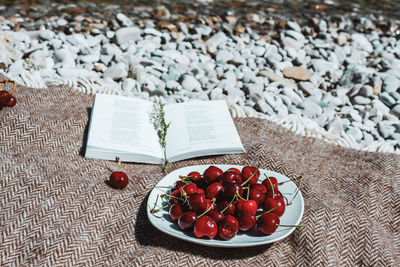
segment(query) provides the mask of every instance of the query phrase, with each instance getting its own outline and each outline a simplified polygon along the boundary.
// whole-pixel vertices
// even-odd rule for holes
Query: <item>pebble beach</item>
[[[0,5],[0,72],[21,84],[34,88],[50,88],[64,84],[87,94],[106,93],[133,96],[164,103],[169,103],[199,100],[226,100],[233,117],[259,117],[279,124],[286,128],[303,135],[321,138],[329,142],[356,149],[400,154],[400,19],[376,13],[359,13],[356,8],[341,9],[334,5],[320,4],[294,5],[284,10],[273,4],[254,5],[235,2],[222,2],[202,1],[187,3],[172,2],[154,5],[146,4],[75,2],[69,3],[40,1],[34,2],[25,1],[8,5]]]

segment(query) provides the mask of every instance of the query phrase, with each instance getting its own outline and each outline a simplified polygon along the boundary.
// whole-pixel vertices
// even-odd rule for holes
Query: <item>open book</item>
[[[121,96],[102,94],[97,94],[92,109],[85,157],[92,158],[114,160],[117,155],[124,162],[137,162],[158,164],[164,161],[164,153],[151,118],[154,107],[153,102]],[[224,99],[219,101],[197,101],[174,104],[164,106],[166,124],[170,122],[166,137],[166,153],[168,161],[172,162],[200,156],[235,153],[243,153],[244,149]]]

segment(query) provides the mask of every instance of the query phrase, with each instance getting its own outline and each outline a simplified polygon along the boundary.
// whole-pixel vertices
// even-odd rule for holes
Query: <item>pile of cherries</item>
[[[280,222],[279,217],[284,214],[286,206],[282,193],[277,189],[280,184],[275,177],[267,177],[259,184],[260,172],[256,167],[246,166],[241,170],[234,168],[230,168],[224,172],[216,166],[209,166],[202,175],[196,171],[191,172],[186,176],[181,176],[169,193],[161,196],[170,204],[169,215],[172,221],[177,223],[180,229],[184,231],[194,231],[195,237],[200,238],[204,237],[212,239],[218,235],[222,240],[228,240],[234,237],[239,231],[249,231],[256,226],[262,234],[267,235],[274,233],[278,227]],[[159,210],[154,209],[150,212],[154,213]]]
[[[16,82],[11,80],[0,80],[0,83],[6,83],[11,82],[14,84],[11,92],[9,92],[5,90],[0,90],[0,110],[4,108],[5,107],[12,107],[16,105],[16,99],[13,94],[14,94],[16,86]]]

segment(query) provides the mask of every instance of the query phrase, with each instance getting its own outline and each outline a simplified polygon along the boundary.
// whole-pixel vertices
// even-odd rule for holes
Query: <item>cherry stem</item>
[[[278,187],[280,185],[284,185],[282,184],[293,181],[289,179],[290,180],[288,180],[281,182],[278,183]]]
[[[156,212],[154,212],[157,205],[158,200],[160,195],[157,195],[156,202],[155,200],[154,206],[151,210],[152,215],[154,213]]]
[[[236,190],[236,192],[232,199],[229,203],[221,212],[223,214],[224,211],[228,209],[228,208],[233,202],[236,198],[236,197],[238,194],[238,190]]]
[[[165,188],[170,189],[173,187],[169,186],[149,186],[145,185],[145,187],[144,185],[145,189],[161,188]]]
[[[248,186],[247,189],[247,196],[246,200],[249,200],[249,198],[250,186]]]
[[[186,176],[180,175],[179,178],[183,179],[197,177],[199,176],[202,177],[202,175],[196,175],[188,176],[190,175]]]
[[[212,209],[216,200],[214,197],[212,200],[212,205],[210,205],[210,206],[207,210],[197,217],[197,219],[203,216]]]
[[[163,197],[170,197],[183,201],[185,200],[183,199],[169,194],[164,194],[160,196]]]
[[[13,88],[11,92],[8,94],[12,95],[14,94],[16,87],[16,81],[14,80],[0,80],[0,83],[6,83],[10,82],[13,83]]]
[[[243,186],[249,181],[250,181],[251,178],[258,172],[259,172],[258,168],[246,181],[241,184],[241,186]]]
[[[286,227],[305,227],[306,225],[305,224],[295,225],[290,225],[276,224],[277,226]]]
[[[271,186],[272,190],[272,198],[275,199],[275,197],[274,188],[270,179],[269,176],[268,176],[264,174],[268,180]]]
[[[299,187],[296,187],[295,195],[294,195],[292,199],[289,203],[288,205],[294,204],[293,203],[293,201],[295,197],[296,197],[302,186],[303,178],[304,177],[300,176],[300,180]]]
[[[190,180],[186,180],[182,178],[179,180],[186,184],[192,183],[192,181]]]
[[[156,213],[165,208],[169,206],[170,205],[165,205],[160,208],[158,209],[153,209],[150,211],[152,214]]]
[[[257,219],[261,216],[267,213],[269,213],[276,209],[278,206],[277,204],[276,206],[269,210],[260,214],[257,216],[256,215],[256,219]]]
[[[117,169],[118,170],[120,170],[122,163],[119,157],[117,156],[116,155]]]

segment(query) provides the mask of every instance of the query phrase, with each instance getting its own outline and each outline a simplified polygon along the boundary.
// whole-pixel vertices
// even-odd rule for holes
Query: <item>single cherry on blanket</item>
[[[116,157],[116,159],[118,166],[118,170],[113,172],[110,177],[109,181],[110,185],[116,188],[121,189],[125,188],[127,185],[129,181],[128,177],[126,173],[119,170],[119,169],[121,166],[121,161],[119,157]]]
[[[4,107],[12,107],[16,105],[16,99],[14,96],[15,91],[16,87],[16,82],[12,80],[0,80],[0,83],[13,83],[13,88],[11,92],[5,91],[7,90],[0,90],[0,110]]]

